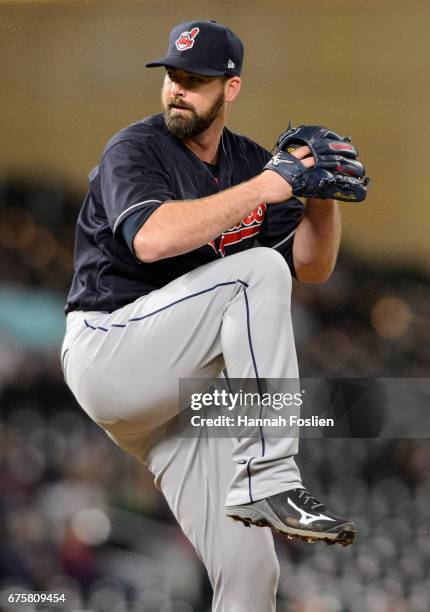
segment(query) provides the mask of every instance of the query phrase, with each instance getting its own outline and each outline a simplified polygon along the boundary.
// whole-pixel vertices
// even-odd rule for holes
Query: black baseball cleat
[[[247,526],[253,525],[261,527],[269,527],[286,535],[290,538],[297,538],[310,542],[322,541],[328,544],[339,544],[346,546],[353,543],[356,535],[356,528],[354,523],[333,513],[303,488],[298,488],[280,493],[249,504],[227,507],[227,516],[242,522]]]

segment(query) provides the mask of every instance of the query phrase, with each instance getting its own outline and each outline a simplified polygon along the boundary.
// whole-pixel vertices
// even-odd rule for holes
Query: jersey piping
[[[162,200],[150,199],[149,200],[145,200],[132,205],[123,211],[118,217],[116,221],[113,230],[115,234],[117,228],[124,216],[128,213],[133,209],[146,204],[151,203],[162,203]]]

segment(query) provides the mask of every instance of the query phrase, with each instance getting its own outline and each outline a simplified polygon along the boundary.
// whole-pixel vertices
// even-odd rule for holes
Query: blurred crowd
[[[430,370],[430,319],[428,305],[430,298],[430,285],[428,276],[420,270],[370,263],[356,254],[341,251],[336,269],[329,281],[322,285],[294,284],[293,313],[295,334],[302,376],[361,377],[427,377]],[[0,305],[0,380],[18,373],[18,379],[28,359],[28,350],[37,347],[36,363],[40,362],[40,352],[46,357],[46,348],[59,343],[64,327],[61,311],[73,274],[74,228],[83,194],[75,194],[54,183],[44,184],[3,178],[0,182],[0,288],[5,298]],[[23,344],[26,350],[24,360],[17,348]],[[44,337],[37,338],[37,329],[43,329]]]
[[[206,575],[189,544],[176,525],[169,510],[144,466],[118,449],[95,425],[78,410],[64,393],[58,397],[58,405],[44,406],[43,396],[27,397],[10,393],[4,407],[0,428],[0,610],[47,610],[51,608],[7,605],[7,595],[12,592],[38,591],[65,594],[66,602],[59,609],[71,611],[110,612],[209,612],[211,595]],[[306,485],[332,507],[338,508],[357,522],[360,537],[353,547],[344,548],[290,541],[276,535],[276,543],[281,567],[278,612],[427,612],[430,608],[430,542],[429,527],[430,505],[430,442],[425,440],[333,439],[302,439],[299,463],[306,475]]]
[[[0,184],[0,368],[0,611],[50,610],[50,606],[9,604],[8,593],[30,591],[64,593],[66,601],[51,610],[99,612],[209,612],[211,592],[205,572],[178,526],[144,466],[118,449],[84,414],[64,385],[59,362],[59,349],[64,322],[61,310],[72,274],[74,224],[82,199],[60,187],[5,179]],[[281,567],[278,612],[428,612],[430,608],[430,442],[425,439],[302,439],[299,460],[306,478],[305,485],[325,502],[358,522],[358,543],[346,549],[297,543],[275,536]],[[295,283],[293,299],[293,320],[302,377],[427,378],[430,371],[429,279],[421,271],[372,265],[356,255],[342,251],[334,276],[322,287]]]

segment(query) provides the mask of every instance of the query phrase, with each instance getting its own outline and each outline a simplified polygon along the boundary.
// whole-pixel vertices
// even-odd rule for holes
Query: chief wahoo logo
[[[180,51],[188,50],[193,47],[195,39],[200,30],[196,26],[190,31],[186,31],[182,32],[178,39],[175,42],[176,48]]]

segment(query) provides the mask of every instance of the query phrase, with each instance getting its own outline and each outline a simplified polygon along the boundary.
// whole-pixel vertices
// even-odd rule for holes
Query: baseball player
[[[346,545],[354,541],[355,525],[327,509],[304,488],[294,457],[298,451],[297,437],[213,438],[203,426],[194,438],[176,435],[179,407],[178,384],[179,379],[211,379],[223,374],[237,379],[299,378],[290,311],[291,279],[323,282],[332,272],[338,249],[340,229],[339,213],[334,198],[353,201],[365,198],[364,171],[350,142],[325,128],[291,128],[281,137],[275,157],[251,140],[225,128],[228,111],[240,92],[243,44],[229,28],[210,20],[181,23],[171,31],[166,57],[146,65],[166,67],[161,97],[164,112],[127,126],[109,141],[96,168],[89,174],[89,190],[77,220],[74,277],[66,305],[67,329],[62,350],[64,377],[80,405],[118,445],[147,464],[180,525],[206,567],[214,590],[213,609],[218,612],[274,611],[279,570],[270,529],[257,528],[266,525],[291,536]],[[305,206],[295,195],[308,197]],[[244,531],[239,521],[254,528]]]

